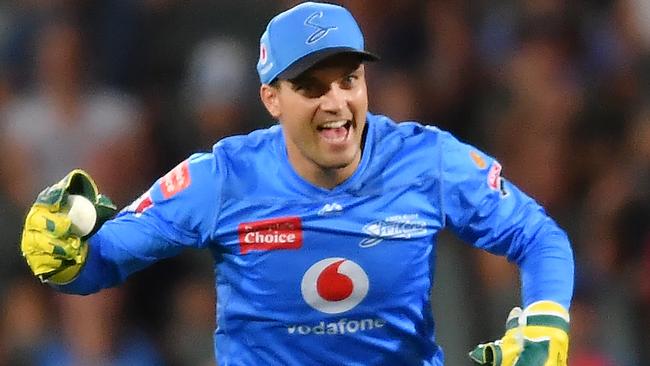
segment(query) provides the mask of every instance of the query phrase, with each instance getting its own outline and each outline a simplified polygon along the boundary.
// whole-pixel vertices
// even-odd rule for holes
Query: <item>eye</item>
[[[312,81],[302,81],[298,82],[294,82],[292,87],[295,92],[308,98],[317,98],[326,92],[326,86],[320,83]]]
[[[295,83],[293,84],[292,85],[292,89],[297,92],[300,92],[305,90],[305,89],[304,85],[296,83]]]
[[[344,88],[348,88],[348,89],[354,86],[356,82],[359,78],[357,75],[354,74],[350,74],[343,78],[341,82],[341,87]]]

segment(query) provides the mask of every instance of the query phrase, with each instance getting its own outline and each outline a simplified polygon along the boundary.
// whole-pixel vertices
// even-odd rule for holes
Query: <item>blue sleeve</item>
[[[569,240],[566,234],[545,212],[541,206],[511,183],[501,176],[501,165],[495,160],[472,146],[460,142],[450,135],[445,133],[441,147],[442,191],[442,201],[446,224],[461,238],[477,247],[497,255],[506,256],[508,260],[518,265],[521,275],[523,302],[524,307],[537,300],[553,300],[568,308],[572,297],[574,280],[574,268],[573,255]]]
[[[193,156],[180,164],[159,180],[139,198],[120,212],[115,218],[106,222],[97,233],[88,240],[89,256],[79,276],[69,284],[57,287],[60,291],[68,293],[87,294],[122,283],[132,273],[148,266],[158,260],[176,255],[186,248],[202,248],[208,244],[215,229],[220,202],[220,180],[215,157],[212,153]]]

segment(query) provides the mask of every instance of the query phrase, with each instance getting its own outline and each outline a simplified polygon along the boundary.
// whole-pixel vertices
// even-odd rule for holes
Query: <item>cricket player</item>
[[[114,216],[114,207],[85,172],[77,169],[39,195],[26,220],[20,248],[34,274],[62,293],[89,294],[124,282],[130,274],[189,248],[208,248],[214,257],[218,322],[214,342],[219,365],[444,365],[443,350],[436,340],[430,301],[438,234],[446,227],[477,248],[506,257],[520,268],[523,295],[521,307],[514,307],[507,320],[505,335],[500,340],[480,345],[469,354],[480,365],[567,365],[569,309],[573,288],[573,258],[568,237],[535,201],[501,176],[501,165],[493,158],[437,128],[411,122],[397,124],[388,117],[369,113],[364,66],[378,58],[365,50],[363,34],[352,15],[342,6],[309,2],[297,5],[271,19],[261,37],[258,68],[261,101],[278,125],[242,136],[228,137],[216,143],[211,152],[192,155],[154,183],[140,198]],[[70,194],[83,195],[93,201],[99,217],[92,233],[81,237],[71,232],[71,221],[62,210]]]

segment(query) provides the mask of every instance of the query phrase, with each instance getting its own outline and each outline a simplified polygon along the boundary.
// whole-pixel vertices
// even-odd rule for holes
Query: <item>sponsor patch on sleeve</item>
[[[502,167],[498,162],[494,161],[488,173],[487,180],[488,186],[493,190],[499,191],[500,187],[500,182]]]
[[[240,250],[241,254],[246,254],[252,251],[265,251],[285,249],[297,249],[302,247],[303,241],[302,221],[300,217],[290,216],[243,223],[239,224],[238,231]]]
[[[163,197],[167,199],[177,194],[190,186],[191,182],[189,167],[189,161],[185,160],[174,168],[161,179],[161,189]]]
[[[129,205],[122,210],[125,212],[129,212],[133,213],[137,217],[141,216],[143,212],[154,206],[153,201],[151,197],[150,191],[147,191]]]
[[[505,187],[505,181],[501,174],[502,170],[502,166],[496,161],[494,161],[488,173],[487,179],[487,183],[490,189],[500,192],[502,198],[508,196],[509,194]]]

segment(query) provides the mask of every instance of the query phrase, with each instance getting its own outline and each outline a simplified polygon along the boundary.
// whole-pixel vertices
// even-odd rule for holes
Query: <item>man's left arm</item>
[[[522,286],[523,309],[516,307],[510,313],[506,321],[506,333],[500,340],[479,345],[469,355],[478,365],[529,366],[563,366],[567,364],[569,336],[569,315],[568,311],[573,291],[574,275],[573,255],[567,235],[552,219],[547,216],[540,206],[503,178],[499,178],[501,182],[500,194],[505,195],[492,209],[491,214],[485,216],[479,212],[472,219],[463,235],[467,240],[475,239],[474,244],[495,254],[504,255],[519,267]]]
[[[568,343],[569,308],[573,292],[574,278],[574,268],[573,255],[567,234],[545,212],[539,204],[501,176],[501,165],[494,159],[448,135],[443,151],[441,201],[447,225],[464,240],[491,253],[504,256],[519,267],[521,273],[523,309],[514,308],[510,315],[506,335],[501,340],[480,346],[470,354],[479,365],[565,365]],[[538,324],[540,319],[550,321]],[[538,361],[530,361],[532,356]]]

